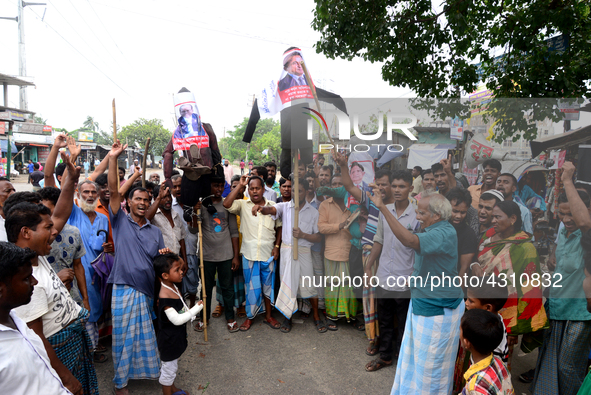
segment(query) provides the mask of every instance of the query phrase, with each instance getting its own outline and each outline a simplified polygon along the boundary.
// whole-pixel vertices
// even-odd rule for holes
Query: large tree
[[[429,0],[376,0],[360,2],[341,0],[317,0],[312,26],[323,35],[316,45],[317,51],[331,58],[338,57],[348,59],[359,57],[370,62],[383,62],[382,77],[392,85],[409,87],[421,97],[453,98],[459,96],[459,92],[473,92],[481,80],[499,98],[541,98],[584,97],[590,94],[591,54],[589,43],[591,35],[590,5],[588,0],[444,0],[440,2]],[[510,137],[510,130],[520,130],[530,139],[536,136],[523,117],[535,120],[554,115],[550,101],[543,104],[521,101],[517,107],[497,102],[498,111],[492,111],[497,118],[504,118],[499,125],[498,139]],[[557,43],[565,44],[561,49]]]
[[[143,118],[140,118],[129,125],[123,126],[120,132],[119,131],[116,137],[124,143],[127,141],[130,146],[134,146],[137,141],[143,151],[147,138],[151,138],[150,145],[148,154],[151,155],[152,163],[154,163],[154,155],[162,156],[164,150],[171,139],[172,133],[165,128],[164,127],[161,120],[157,119],[148,120]]]
[[[267,119],[262,119],[258,122],[250,147],[248,154],[248,158],[258,165],[262,165],[265,161],[274,161],[279,164],[281,150],[280,145],[281,141],[280,128],[279,122],[269,118]],[[224,157],[232,161],[238,161],[246,158],[247,144],[242,141],[248,122],[248,118],[244,118],[244,120],[232,130],[227,132],[228,137],[222,138],[219,143],[220,151]],[[267,155],[263,155],[263,150],[267,150]]]

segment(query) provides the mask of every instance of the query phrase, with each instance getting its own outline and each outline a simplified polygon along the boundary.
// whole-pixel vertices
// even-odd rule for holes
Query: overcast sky
[[[271,79],[277,79],[281,71],[282,54],[289,46],[300,46],[314,81],[345,97],[409,97],[412,93],[406,88],[391,87],[381,79],[381,65],[362,61],[333,60],[315,53],[313,46],[320,35],[310,28],[315,2],[306,0],[295,3],[279,1],[236,1],[210,2],[179,0],[47,0],[47,6],[26,6],[24,15],[27,71],[37,88],[28,88],[29,108],[48,121],[49,125],[73,130],[81,126],[87,115],[95,117],[103,130],[109,130],[111,119],[111,100],[116,97],[118,125],[126,125],[141,117],[161,119],[168,130],[173,128],[173,94],[184,86],[194,92],[203,121],[211,123],[220,138],[224,129],[231,129],[249,115],[253,94],[257,94]],[[18,44],[17,22],[0,19],[0,73],[18,75]],[[17,16],[17,0],[0,0],[0,16]],[[9,88],[9,106],[18,108],[18,88]]]

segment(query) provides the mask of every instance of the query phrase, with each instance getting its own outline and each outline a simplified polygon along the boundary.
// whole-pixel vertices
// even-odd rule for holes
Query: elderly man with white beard
[[[81,259],[85,272],[88,296],[90,307],[90,316],[86,328],[91,338],[94,348],[98,347],[98,331],[97,322],[103,311],[101,294],[98,285],[93,283],[93,277],[95,272],[91,264],[101,252],[113,252],[113,244],[107,242],[107,233],[109,230],[109,222],[105,215],[95,211],[99,202],[98,195],[98,185],[92,181],[87,180],[79,183],[77,198],[80,207],[74,205],[70,216],[67,223],[79,229],[86,253]],[[106,231],[97,234],[101,230]]]

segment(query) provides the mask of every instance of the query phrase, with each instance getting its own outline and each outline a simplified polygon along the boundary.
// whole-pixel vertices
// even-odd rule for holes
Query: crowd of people
[[[182,203],[182,176],[177,172],[162,182],[154,172],[142,188],[142,169],[135,165],[128,178],[117,162],[125,147],[116,141],[106,158],[82,182],[76,162],[80,147],[58,134],[43,170],[43,188],[33,174],[35,192],[16,192],[9,180],[0,177],[0,385],[6,393],[99,394],[95,365],[109,359],[103,340],[110,335],[115,393],[126,394],[129,379],[159,379],[164,395],[187,393],[174,385],[179,359],[187,347],[187,323],[199,333],[223,314],[228,332],[248,331],[261,314],[263,323],[286,334],[291,332],[294,313],[305,319],[311,316],[318,334],[336,330],[346,322],[367,336],[366,354],[375,358],[364,366],[369,373],[394,365],[392,394],[512,394],[511,360],[517,344],[525,354],[539,348],[537,365],[519,378],[531,384],[532,394],[575,394],[591,387],[591,378],[584,383],[591,346],[591,276],[591,217],[589,192],[574,185],[575,167],[568,161],[562,167],[563,193],[556,197],[560,227],[554,252],[541,258],[534,235],[541,205],[537,194],[521,186],[513,174],[502,172],[502,164],[493,158],[483,163],[482,183],[468,187],[454,176],[450,157],[427,169],[377,170],[372,184],[362,180],[367,164],[351,162],[344,153],[333,152],[334,165],[326,165],[322,155],[296,169],[297,175],[283,175],[278,182],[277,165],[272,161],[260,166],[240,161],[240,175],[223,159],[223,176],[211,176],[210,195],[191,206]],[[198,273],[202,254],[204,278]],[[201,300],[200,287],[208,297]],[[529,196],[523,203],[521,192]]]

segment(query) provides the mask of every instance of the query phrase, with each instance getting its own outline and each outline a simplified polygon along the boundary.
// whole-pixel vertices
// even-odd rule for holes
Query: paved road
[[[263,324],[260,316],[248,332],[228,333],[223,318],[213,319],[208,330],[209,341],[204,343],[203,334],[188,329],[189,347],[180,360],[176,385],[192,394],[267,394],[271,393],[300,394],[389,394],[394,378],[396,368],[392,367],[369,373],[364,370],[364,365],[372,359],[364,353],[367,343],[365,335],[342,322],[336,332],[317,333],[311,319],[295,323],[291,333],[284,334]],[[528,385],[520,383],[516,377],[536,365],[537,351],[526,356],[513,355],[513,381],[516,394],[529,394]],[[101,394],[111,393],[112,388],[113,368],[111,354],[107,353],[109,360],[105,363],[96,365]],[[161,394],[161,388],[157,381],[138,380],[130,382],[129,389],[132,394]],[[32,187],[25,176],[20,176],[13,183],[17,191],[31,191]],[[281,320],[280,314],[274,312],[275,319]],[[149,168],[148,175],[153,172]]]

